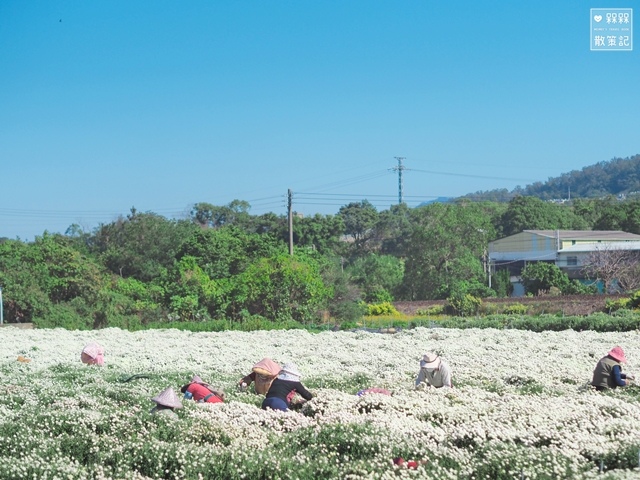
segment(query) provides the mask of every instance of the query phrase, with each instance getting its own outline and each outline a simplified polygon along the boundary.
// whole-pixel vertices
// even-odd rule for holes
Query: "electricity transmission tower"
[[[404,157],[394,157],[398,162],[398,166],[391,169],[398,172],[398,203],[401,204],[403,203],[403,171],[407,169],[403,164]]]

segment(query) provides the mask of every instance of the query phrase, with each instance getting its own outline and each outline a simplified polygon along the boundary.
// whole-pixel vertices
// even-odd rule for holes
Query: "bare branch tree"
[[[590,253],[583,265],[583,271],[590,277],[603,283],[603,290],[607,293],[618,293],[637,289],[640,284],[640,251],[623,249],[624,245],[601,244],[603,245]]]
[[[629,292],[640,290],[640,252],[636,251],[628,251],[629,256],[628,257],[627,268],[621,273],[617,279],[619,285],[622,291]]]

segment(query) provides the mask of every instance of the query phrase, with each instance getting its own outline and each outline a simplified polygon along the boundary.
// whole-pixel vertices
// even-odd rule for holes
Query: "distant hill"
[[[640,153],[634,156],[626,158],[615,158],[609,161],[603,161],[591,166],[585,167],[581,170],[576,170],[563,174],[559,177],[551,178],[546,182],[536,182],[523,188],[519,187],[511,191],[504,189],[481,191],[463,196],[458,198],[466,198],[476,201],[488,200],[492,201],[507,202],[517,195],[533,196],[546,200],[573,198],[584,198],[601,197],[610,195],[623,197],[640,193]],[[435,201],[443,201],[439,199]]]
[[[419,207],[427,205],[434,203],[447,203],[455,201],[455,197],[437,197],[437,198],[420,203],[418,206]]]

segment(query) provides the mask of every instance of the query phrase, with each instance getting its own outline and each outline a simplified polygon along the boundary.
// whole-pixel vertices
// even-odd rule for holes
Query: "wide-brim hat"
[[[252,367],[252,371],[258,374],[274,377],[280,373],[281,369],[280,365],[275,362],[269,358],[264,358],[261,360]]]
[[[191,380],[190,383],[205,384],[205,383],[198,375],[194,375]]]
[[[627,360],[623,350],[620,346],[617,346],[613,348],[608,352],[608,356],[612,357],[615,360],[621,363],[627,363]]]
[[[182,404],[179,398],[175,392],[171,387],[169,387],[160,393],[151,399],[151,400],[159,405],[172,408],[182,408]]]
[[[424,354],[422,359],[420,362],[420,367],[430,369],[435,369],[439,367],[441,362],[440,358],[437,354],[430,352],[426,352],[428,353]]]
[[[296,381],[300,381],[301,376],[302,376],[297,367],[294,363],[286,363],[282,368],[278,376],[279,379],[283,380]]]
[[[104,348],[98,344],[94,342],[93,342],[86,344],[82,351],[85,355],[87,355],[92,358],[96,358],[100,355],[104,355]]]

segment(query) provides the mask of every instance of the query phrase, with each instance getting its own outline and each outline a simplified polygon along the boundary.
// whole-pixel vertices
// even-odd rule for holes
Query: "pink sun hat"
[[[269,358],[264,358],[261,360],[252,367],[252,371],[258,374],[263,375],[269,377],[274,377],[278,375],[282,369],[281,366]]]
[[[104,364],[104,348],[98,344],[94,342],[89,342],[83,349],[81,353],[81,361],[86,364],[94,365],[100,365],[100,366]]]
[[[615,360],[621,363],[627,363],[627,360],[623,350],[620,346],[616,346],[608,352],[608,356],[612,357]]]

